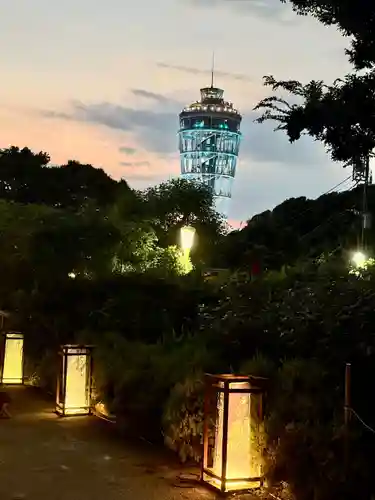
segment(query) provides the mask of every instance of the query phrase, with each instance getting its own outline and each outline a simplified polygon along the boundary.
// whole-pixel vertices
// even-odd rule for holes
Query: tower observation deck
[[[224,90],[212,86],[201,89],[201,100],[191,104],[183,109],[179,116],[180,121],[179,138],[179,148],[181,164],[181,177],[190,180],[201,182],[211,187],[213,191],[216,210],[227,217],[230,203],[233,181],[235,176],[241,138],[240,125],[242,117],[238,111],[234,109],[233,104],[224,100]]]

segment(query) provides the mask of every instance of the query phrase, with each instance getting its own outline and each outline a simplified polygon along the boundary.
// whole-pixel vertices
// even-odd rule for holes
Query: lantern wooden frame
[[[59,354],[59,371],[57,381],[56,406],[56,413],[60,416],[81,416],[90,415],[92,411],[91,397],[92,391],[92,346],[68,344],[61,346]],[[77,357],[77,361],[78,363],[78,358],[84,356],[85,360],[85,375],[84,404],[77,406],[72,406],[67,403],[67,389],[69,373],[69,362],[72,357]]]
[[[256,419],[259,425],[263,420],[263,407],[264,379],[248,376],[224,375],[214,375],[206,374],[205,379],[203,442],[203,459],[201,465],[201,482],[208,487],[223,494],[230,494],[248,491],[263,485],[263,479],[261,463],[261,452],[256,452],[259,460],[259,474],[251,478],[251,467],[249,462],[249,477],[227,478],[228,458],[229,408],[231,394],[241,394],[249,396],[249,411],[248,418],[250,425],[252,421],[251,410],[251,396],[257,396]],[[218,412],[218,401],[222,396],[222,419],[221,446],[220,450],[221,458],[220,462],[221,475],[214,473],[214,457],[210,457],[213,464],[209,465],[210,459],[209,455],[211,438],[210,431],[215,426],[215,433],[217,437],[218,415],[212,420],[213,403],[215,407],[215,412]],[[216,452],[216,442],[211,448]],[[247,387],[239,388],[242,384]]]
[[[3,332],[1,336],[0,361],[0,380],[1,384],[8,385],[20,385],[24,384],[24,335],[20,332],[10,331],[8,332]],[[18,367],[21,374],[20,376],[10,377],[6,372],[7,352],[11,343],[16,341],[22,341],[21,353],[20,357],[17,361]]]

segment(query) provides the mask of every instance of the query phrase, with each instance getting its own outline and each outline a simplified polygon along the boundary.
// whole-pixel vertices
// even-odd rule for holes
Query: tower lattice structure
[[[242,118],[241,114],[234,108],[233,104],[224,100],[224,90],[214,87],[212,83],[210,87],[200,89],[201,100],[186,106],[179,115],[180,122],[179,135],[179,148],[181,164],[181,176],[188,180],[201,182],[211,187],[213,192],[216,210],[227,217],[232,193],[232,187],[235,176],[241,138],[240,126]]]

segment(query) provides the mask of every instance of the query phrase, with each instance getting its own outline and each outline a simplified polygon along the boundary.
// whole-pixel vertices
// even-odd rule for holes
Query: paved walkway
[[[31,388],[10,388],[14,402],[12,406],[13,418],[9,420],[0,420],[0,500],[159,500],[209,500],[213,498],[212,493],[202,488],[189,485],[182,487],[176,480],[182,470],[167,457],[161,457],[161,453],[148,444],[130,444],[120,438],[111,425],[94,417],[78,417],[60,418],[55,415],[50,401],[46,401],[39,392]]]

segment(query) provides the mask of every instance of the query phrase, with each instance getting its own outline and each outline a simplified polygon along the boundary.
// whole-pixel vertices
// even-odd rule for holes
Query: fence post
[[[346,363],[345,370],[345,391],[344,414],[344,459],[345,473],[349,472],[348,471],[349,463],[349,425],[351,413],[351,363]]]

